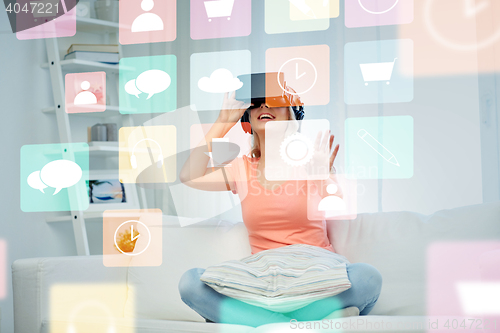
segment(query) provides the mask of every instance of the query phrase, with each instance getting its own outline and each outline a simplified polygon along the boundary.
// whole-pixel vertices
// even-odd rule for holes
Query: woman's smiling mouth
[[[258,116],[258,120],[263,121],[268,121],[276,119],[274,118],[276,117],[269,113],[263,113]]]

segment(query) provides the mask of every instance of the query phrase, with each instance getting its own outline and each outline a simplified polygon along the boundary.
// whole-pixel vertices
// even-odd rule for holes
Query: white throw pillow
[[[219,293],[242,301],[252,305],[261,307],[272,311],[285,313],[293,311],[308,305],[315,301],[337,295],[351,287],[345,265],[349,263],[345,257],[322,248],[303,244],[296,244],[263,251],[239,260],[229,261],[207,268],[200,279]]]
[[[133,259],[128,273],[129,296],[125,306],[125,316],[146,319],[156,319],[186,321],[204,321],[202,317],[182,302],[178,289],[179,281],[183,273],[192,268],[205,268],[227,260],[235,260],[248,256],[251,252],[246,229],[242,223],[223,227],[207,226],[199,226],[195,225],[183,228],[163,225],[163,264],[158,267],[133,267]]]

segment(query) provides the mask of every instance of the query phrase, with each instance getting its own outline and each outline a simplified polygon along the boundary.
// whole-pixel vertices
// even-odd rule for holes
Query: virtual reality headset
[[[272,72],[260,73],[240,75],[238,78],[243,84],[242,88],[236,91],[235,99],[248,103],[252,103],[258,107],[264,102],[270,107],[281,107],[294,106],[296,107],[304,105],[301,102],[299,97],[292,88],[286,86],[286,83],[284,73]]]
[[[304,117],[304,107],[299,97],[291,87],[287,87],[284,78],[284,73],[270,72],[268,73],[262,73],[243,75],[237,76],[243,83],[243,87],[236,91],[235,98],[246,103],[253,103],[255,107],[259,107],[264,102],[270,107],[291,107],[295,115],[296,120],[302,120]],[[253,132],[251,128],[248,109],[243,115],[241,119],[241,125],[245,133],[253,134]]]

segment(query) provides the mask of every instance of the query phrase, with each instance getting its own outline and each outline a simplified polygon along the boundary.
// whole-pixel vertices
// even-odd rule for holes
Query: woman
[[[293,244],[306,244],[324,248],[334,252],[327,236],[325,220],[310,221],[307,217],[307,194],[302,190],[308,181],[292,181],[280,182],[267,180],[264,176],[265,164],[265,126],[267,122],[295,120],[297,115],[301,116],[300,110],[287,106],[270,108],[264,101],[251,100],[254,104],[246,104],[235,99],[233,93],[231,97],[225,95],[222,109],[217,120],[207,134],[206,139],[198,148],[193,150],[180,175],[181,180],[187,185],[197,189],[213,191],[225,191],[230,190],[240,195],[243,219],[248,231],[252,253]],[[322,320],[335,311],[349,307],[356,307],[361,315],[367,315],[376,303],[381,289],[381,276],[377,269],[368,264],[354,263],[346,265],[347,274],[351,283],[351,288],[335,296],[316,301],[300,309],[287,313],[280,313],[254,306],[220,294],[199,280],[205,269],[194,268],[186,272],[182,277],[179,284],[181,299],[208,321],[214,322],[246,325],[255,327],[266,324],[280,322]],[[224,137],[241,118],[244,130],[252,133],[253,145],[250,157],[245,157],[231,161],[231,167],[220,168],[212,172],[207,172],[208,157],[205,142],[209,144],[215,139]],[[316,149],[329,155],[330,170],[333,165],[340,146],[338,144],[330,155],[334,136],[327,133],[322,137],[319,133],[315,145]],[[285,105],[301,105],[295,94],[285,93],[282,97]],[[336,181],[333,175],[327,181],[315,181],[323,188]],[[248,111],[248,116],[242,117]],[[287,91],[294,91],[289,87]]]

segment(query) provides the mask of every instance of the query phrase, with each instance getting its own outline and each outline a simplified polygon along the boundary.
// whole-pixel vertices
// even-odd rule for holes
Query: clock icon
[[[443,22],[449,22],[454,20],[454,24],[464,30],[473,29],[477,28],[475,22],[479,22],[483,19],[478,15],[483,12],[487,12],[496,11],[492,8],[492,1],[488,0],[474,1],[476,0],[464,0],[449,2],[449,10],[440,17],[436,16],[440,13],[435,10],[436,1],[432,0],[425,0],[423,17],[425,26],[428,31],[435,40],[448,48],[461,51],[473,51],[485,48],[499,41],[500,39],[500,27],[493,31],[483,38],[477,38],[477,40],[470,39],[469,41],[459,41],[464,38],[464,34],[453,36],[447,31],[446,26],[443,30]],[[456,29],[451,32],[461,31]]]
[[[395,1],[390,7],[384,10],[378,11],[376,11],[366,8],[364,4],[363,5],[363,0],[357,0],[362,9],[371,14],[378,15],[386,13],[392,10],[399,2],[399,0],[392,0]],[[383,0],[382,2],[384,2]],[[365,1],[367,0],[364,0]]]
[[[278,71],[277,78],[278,83],[281,89],[286,92],[283,81],[285,77],[285,75],[280,75],[281,73],[286,74],[286,80],[288,86],[293,87],[296,93],[286,91],[292,95],[299,95],[304,94],[311,90],[316,83],[318,76],[317,70],[313,63],[309,60],[304,58],[292,58],[283,63]]]
[[[114,234],[114,243],[117,249],[122,253],[129,256],[136,256],[144,252],[149,247],[151,240],[151,234],[147,226],[143,223],[139,221],[135,220],[129,220],[119,225]],[[118,232],[122,230],[126,230],[126,231],[130,230],[130,242],[137,241],[139,237],[147,237],[147,244],[141,249],[137,252],[133,253],[127,252],[120,248],[120,246],[117,241]],[[139,228],[142,232],[137,232]]]

